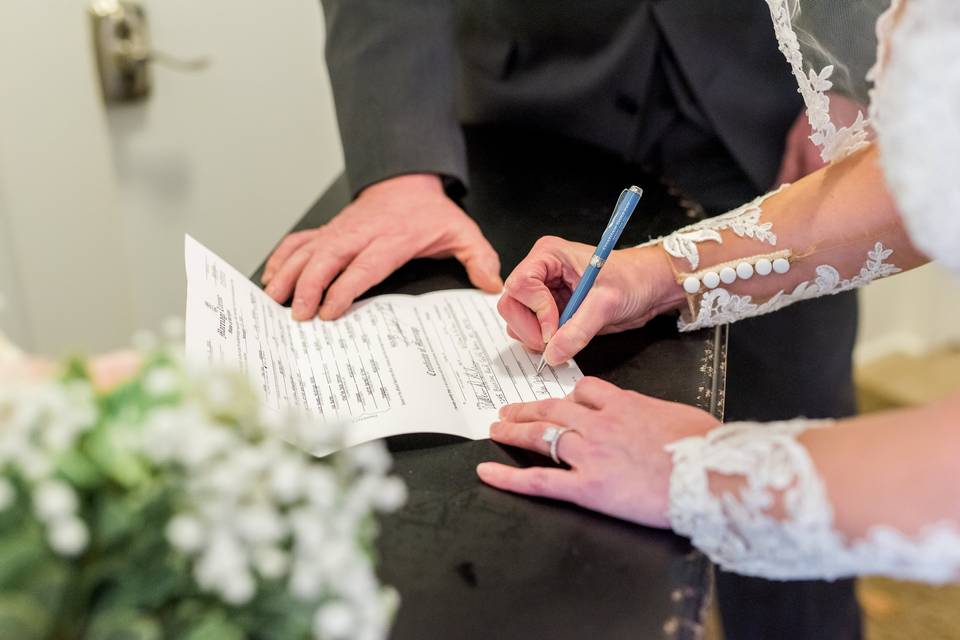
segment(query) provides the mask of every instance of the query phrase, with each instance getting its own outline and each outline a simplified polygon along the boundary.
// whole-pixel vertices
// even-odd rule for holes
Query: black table
[[[549,638],[557,639],[682,638],[695,636],[706,600],[711,568],[705,558],[672,533],[643,528],[562,504],[503,493],[481,484],[473,470],[480,461],[494,460],[521,465],[550,463],[537,455],[484,441],[474,442],[446,436],[420,434],[390,438],[396,471],[408,484],[411,499],[401,511],[383,519],[379,547],[381,578],[398,589],[403,600],[391,636],[397,640],[439,638],[476,639]],[[488,128],[466,130],[472,185],[463,203],[500,254],[505,276],[540,236],[550,234],[595,244],[620,190],[634,183],[644,188],[645,195],[621,242],[628,247],[683,225],[702,215],[701,209],[649,174],[587,146],[527,132]],[[656,397],[693,404],[722,417],[727,335],[723,329],[678,335],[673,317],[661,317],[640,330],[598,338],[576,359],[583,372]],[[456,261],[415,260],[369,293],[421,293],[432,290],[470,286],[464,271]],[[345,181],[339,178],[297,224],[296,229],[317,227],[327,221],[350,200]]]

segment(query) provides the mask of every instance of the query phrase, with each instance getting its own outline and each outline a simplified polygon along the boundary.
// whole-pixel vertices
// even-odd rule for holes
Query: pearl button
[[[758,275],[763,276],[769,275],[772,270],[772,265],[770,260],[766,258],[762,258],[756,262],[755,267],[755,271]]]
[[[720,276],[715,272],[708,272],[703,275],[703,283],[707,288],[712,289],[716,288],[720,283]]]
[[[772,267],[775,272],[779,274],[783,274],[787,273],[790,269],[790,264],[788,260],[784,258],[777,258],[772,262]]]
[[[685,291],[689,294],[696,294],[700,289],[700,281],[697,277],[693,276],[688,276],[683,282],[683,287]]]
[[[725,267],[720,271],[719,276],[721,281],[726,284],[731,284],[735,281],[737,276],[736,272],[733,268],[729,267]]]
[[[745,280],[751,278],[754,272],[753,266],[747,262],[741,262],[737,265],[736,270],[737,276],[741,279]]]

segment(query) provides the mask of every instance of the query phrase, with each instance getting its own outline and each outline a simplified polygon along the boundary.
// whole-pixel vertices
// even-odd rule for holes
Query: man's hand
[[[787,135],[786,146],[780,169],[774,184],[775,187],[787,183],[792,183],[825,166],[820,148],[810,140],[812,132],[805,108],[798,116]],[[830,93],[830,117],[838,128],[851,125],[861,111],[866,111],[865,107],[840,94]]]
[[[292,312],[295,320],[308,320],[318,314],[325,320],[335,319],[345,312],[355,299],[411,259],[422,257],[437,258],[454,257],[463,264],[472,283],[480,289],[494,293],[502,288],[499,258],[474,221],[444,193],[440,179],[436,175],[414,174],[392,178],[370,186],[328,224],[320,228],[293,233],[286,237],[268,260],[262,280],[269,295],[279,302],[284,302],[293,294]]]
[[[528,255],[508,277],[498,310],[507,323],[508,334],[535,351],[543,350],[547,364],[556,365],[572,358],[597,334],[617,332],[642,326],[653,317],[669,309],[678,308],[684,299],[681,288],[677,285],[666,254],[658,247],[635,248],[613,252],[600,273],[595,284],[576,313],[563,327],[558,329],[560,315],[593,254],[594,247],[549,236],[539,239]]]

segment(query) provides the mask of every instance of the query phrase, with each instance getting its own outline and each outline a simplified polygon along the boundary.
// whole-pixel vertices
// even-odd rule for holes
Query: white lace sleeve
[[[771,424],[735,423],[714,429],[704,437],[685,438],[666,447],[675,462],[670,483],[670,521],[675,531],[691,538],[692,542],[722,568],[739,573],[773,579],[832,579],[856,575],[881,575],[939,583],[960,580],[960,533],[949,523],[931,525],[919,535],[910,537],[889,526],[874,526],[862,540],[847,540],[833,527],[833,510],[824,485],[806,448],[795,438],[809,428],[829,428],[832,422],[798,420]],[[711,488],[711,477],[732,476],[741,480],[739,491],[717,495]],[[771,509],[779,503],[784,514],[779,518],[770,515]]]
[[[773,221],[763,219],[763,208],[767,200],[790,186],[785,184],[776,190],[761,196],[727,213],[695,223],[640,246],[659,245],[667,254],[692,271],[676,272],[677,282],[687,294],[688,308],[682,312],[678,324],[680,331],[691,331],[770,313],[799,301],[835,294],[864,286],[877,279],[895,274],[902,270],[889,261],[893,251],[877,241],[867,252],[859,269],[846,278],[833,264],[821,263],[815,269],[815,277],[800,282],[792,281],[789,290],[772,288],[763,299],[755,300],[753,296],[734,293],[730,288],[735,282],[752,278],[777,278],[789,272],[796,261],[803,258],[812,260],[816,257],[778,246],[778,237]],[[759,254],[737,258],[729,262],[704,266],[699,244],[724,244],[724,234],[756,243]]]
[[[680,331],[690,331],[733,322],[746,318],[767,314],[800,301],[840,293],[864,286],[877,279],[898,273],[902,270],[887,261],[894,252],[878,242],[867,254],[863,265],[858,273],[849,278],[842,278],[837,269],[829,264],[821,264],[816,269],[816,278],[798,283],[791,291],[780,290],[764,302],[754,302],[752,296],[734,294],[722,287],[713,288],[700,294],[694,293],[694,311],[689,317],[682,315],[678,322]],[[762,273],[756,266],[762,260],[770,261],[768,256],[761,256],[749,262],[751,273]],[[715,271],[708,271],[699,278],[704,282],[713,275],[720,281],[722,274]],[[789,255],[780,259],[789,263]],[[765,269],[768,275],[772,272]]]

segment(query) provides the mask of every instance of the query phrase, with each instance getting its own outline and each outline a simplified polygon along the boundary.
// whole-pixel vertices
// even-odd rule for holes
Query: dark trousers
[[[769,421],[802,417],[817,418],[846,417],[855,412],[851,357],[857,326],[857,302],[854,292],[799,303],[772,314],[739,322],[730,327],[725,414],[726,422],[745,420]],[[725,635],[728,640],[812,639],[823,640],[862,638],[860,612],[855,596],[853,580],[775,582],[718,571],[716,588]],[[719,141],[687,120],[676,121],[649,160],[654,169],[670,179],[713,214],[724,212],[756,196],[756,189]]]

